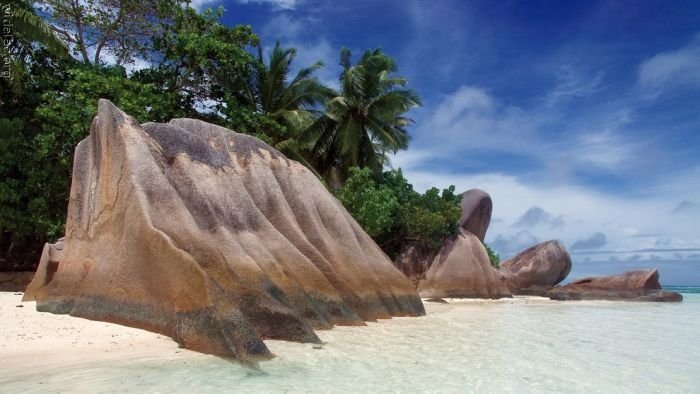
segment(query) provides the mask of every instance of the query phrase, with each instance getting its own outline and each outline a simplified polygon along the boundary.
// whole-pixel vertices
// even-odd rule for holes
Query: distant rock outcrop
[[[460,221],[460,227],[475,235],[479,240],[483,242],[485,237],[486,232],[490,223],[493,206],[491,197],[485,191],[478,189],[470,189],[462,194],[462,199],[461,203],[462,215]]]
[[[622,300],[675,302],[682,301],[682,296],[676,293],[662,290],[659,281],[659,275],[656,269],[651,270],[629,271],[620,274],[602,277],[593,277],[580,279],[563,286],[558,286],[546,293],[553,300]]]
[[[496,298],[511,297],[505,278],[495,269],[491,265],[486,249],[478,238],[473,234],[461,228],[458,233],[447,239],[433,261],[424,281],[419,284],[419,294],[425,298]]]
[[[38,310],[118,323],[162,333],[175,339],[182,347],[246,361],[272,356],[263,342],[266,338],[318,343],[314,328],[329,328],[335,325],[360,325],[367,321],[394,316],[424,315],[423,305],[414,288],[341,205],[308,170],[255,138],[194,119],[176,119],[167,124],[140,124],[103,99],[89,136],[76,147],[65,240],[60,256],[48,245],[27,299],[36,299]]]
[[[569,255],[565,248],[560,242],[552,240],[535,245],[525,250],[514,257],[501,263],[501,269],[508,278],[509,285],[512,291],[516,292],[521,289],[532,287],[542,287],[553,286],[564,280],[571,270],[572,263]]]

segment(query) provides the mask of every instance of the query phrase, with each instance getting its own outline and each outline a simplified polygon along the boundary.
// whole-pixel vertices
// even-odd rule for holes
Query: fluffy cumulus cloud
[[[572,251],[577,250],[584,250],[601,248],[607,244],[607,238],[605,234],[600,232],[597,232],[590,236],[590,237],[578,240],[573,243],[570,248]]]

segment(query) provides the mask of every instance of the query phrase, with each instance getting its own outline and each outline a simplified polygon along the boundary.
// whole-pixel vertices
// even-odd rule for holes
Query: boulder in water
[[[657,269],[630,271],[619,274],[602,277],[591,277],[577,280],[563,286],[556,287],[547,293],[550,298],[556,300],[621,300],[644,301],[677,302],[682,300],[682,296],[677,293],[662,290],[659,280],[659,274]]]
[[[569,273],[572,265],[570,256],[563,245],[559,241],[552,240],[535,245],[525,250],[514,257],[501,263],[501,269],[509,279],[509,284],[512,291],[532,287],[553,286],[564,280]]]

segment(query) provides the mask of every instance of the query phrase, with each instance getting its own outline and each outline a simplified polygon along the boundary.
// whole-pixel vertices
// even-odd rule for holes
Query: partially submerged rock
[[[620,274],[603,277],[593,277],[580,279],[563,286],[556,287],[547,293],[550,298],[556,300],[621,300],[675,302],[682,301],[682,296],[677,293],[662,290],[659,281],[659,275],[657,269],[650,270],[628,271]]]
[[[460,221],[460,227],[475,235],[479,240],[483,242],[490,222],[492,211],[492,200],[489,194],[480,189],[470,189],[462,194],[461,204],[462,214]]]
[[[473,234],[461,228],[458,233],[447,239],[433,261],[424,281],[419,284],[419,294],[425,298],[496,298],[511,297],[505,278],[495,269],[491,266],[489,258],[485,248],[479,239]]]
[[[36,299],[38,310],[118,323],[169,335],[182,346],[197,351],[246,360],[272,357],[262,339],[270,338],[306,342],[320,342],[313,329],[329,328],[335,325],[357,325],[383,317],[424,315],[423,305],[414,288],[341,205],[308,170],[257,139],[197,120],[176,119],[167,124],[140,124],[103,99],[89,136],[76,147],[64,248],[58,258],[49,245],[26,299]]]
[[[563,245],[559,241],[552,240],[535,245],[525,250],[514,257],[501,263],[501,269],[509,279],[509,285],[512,291],[516,292],[521,289],[537,286],[542,287],[553,286],[564,280],[571,270],[572,265],[570,256]]]

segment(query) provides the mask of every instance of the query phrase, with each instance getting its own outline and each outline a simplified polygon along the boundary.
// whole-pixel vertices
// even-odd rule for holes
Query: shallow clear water
[[[684,294],[684,303],[567,302],[559,303],[536,300],[477,303],[425,304],[430,315],[419,318],[400,318],[373,323],[366,327],[341,327],[318,333],[326,343],[318,350],[313,345],[271,341],[267,344],[278,357],[262,364],[257,372],[217,358],[203,355],[169,356],[164,359],[135,359],[100,365],[75,365],[46,369],[39,360],[35,371],[0,371],[0,392],[110,391],[157,392],[433,392],[700,392],[700,294]]]

